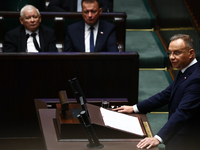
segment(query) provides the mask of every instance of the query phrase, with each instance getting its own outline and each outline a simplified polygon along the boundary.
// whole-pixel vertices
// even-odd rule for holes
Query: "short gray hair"
[[[182,39],[187,47],[187,48],[192,49],[194,49],[194,44],[193,40],[189,35],[183,34],[177,34],[173,36],[169,39],[172,41],[179,39]]]
[[[25,10],[27,9],[31,10],[29,9],[36,9],[36,10],[39,16],[40,14],[40,13],[38,9],[32,5],[26,5],[21,9],[20,13],[20,17],[23,17],[24,13]]]

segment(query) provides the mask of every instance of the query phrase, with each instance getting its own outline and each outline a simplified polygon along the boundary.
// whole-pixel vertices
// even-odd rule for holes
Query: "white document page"
[[[144,135],[139,121],[137,117],[126,115],[128,114],[124,114],[109,110],[105,109],[101,107],[100,110],[100,111],[102,115],[103,120],[106,126],[110,126],[110,127],[118,129],[124,131],[139,135],[143,136]]]

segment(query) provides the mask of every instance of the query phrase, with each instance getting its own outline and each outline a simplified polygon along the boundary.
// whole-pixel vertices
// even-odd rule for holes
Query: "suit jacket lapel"
[[[27,42],[25,29],[22,25],[20,31],[20,45],[19,50],[24,51],[22,52],[26,52],[27,48]]]
[[[95,48],[95,52],[96,52],[100,51],[98,50],[102,40],[102,38],[104,38],[103,34],[104,28],[104,24],[100,19],[99,24],[99,26],[97,36]]]
[[[45,52],[45,39],[43,31],[40,25],[39,30],[39,35],[40,47],[42,52]]]
[[[84,53],[85,51],[85,23],[86,22],[82,21],[80,26],[79,27],[79,32],[77,32],[81,34],[74,33],[77,34],[79,43],[80,47],[79,45],[80,48],[78,49],[83,50]]]
[[[175,81],[174,87],[172,92],[172,96],[173,94],[176,90],[179,85],[184,81],[184,77],[186,73],[185,71],[182,75],[179,75],[181,71],[179,70],[178,74]]]
[[[179,77],[177,76],[174,82],[175,82],[174,87],[173,86],[171,97],[172,97],[174,93],[180,84],[189,78],[189,77],[194,71],[198,66],[199,64],[197,61],[197,63],[186,69],[184,73]]]

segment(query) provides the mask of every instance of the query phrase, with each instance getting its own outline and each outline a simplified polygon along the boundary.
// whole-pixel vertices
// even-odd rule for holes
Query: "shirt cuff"
[[[139,111],[136,104],[134,105],[133,106],[134,113],[139,113]]]
[[[161,139],[162,138],[157,135],[153,136],[161,142],[159,143],[163,143],[163,140]]]

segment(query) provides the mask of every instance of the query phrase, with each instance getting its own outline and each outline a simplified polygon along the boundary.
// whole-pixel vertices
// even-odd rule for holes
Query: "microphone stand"
[[[93,128],[91,123],[90,122],[86,113],[86,111],[81,111],[79,115],[77,115],[77,119],[78,118],[80,123],[83,127],[89,142],[90,143],[86,145],[88,146],[86,147],[94,149],[95,147],[95,149],[99,149],[104,147],[104,145],[102,145],[99,141],[97,136]]]

